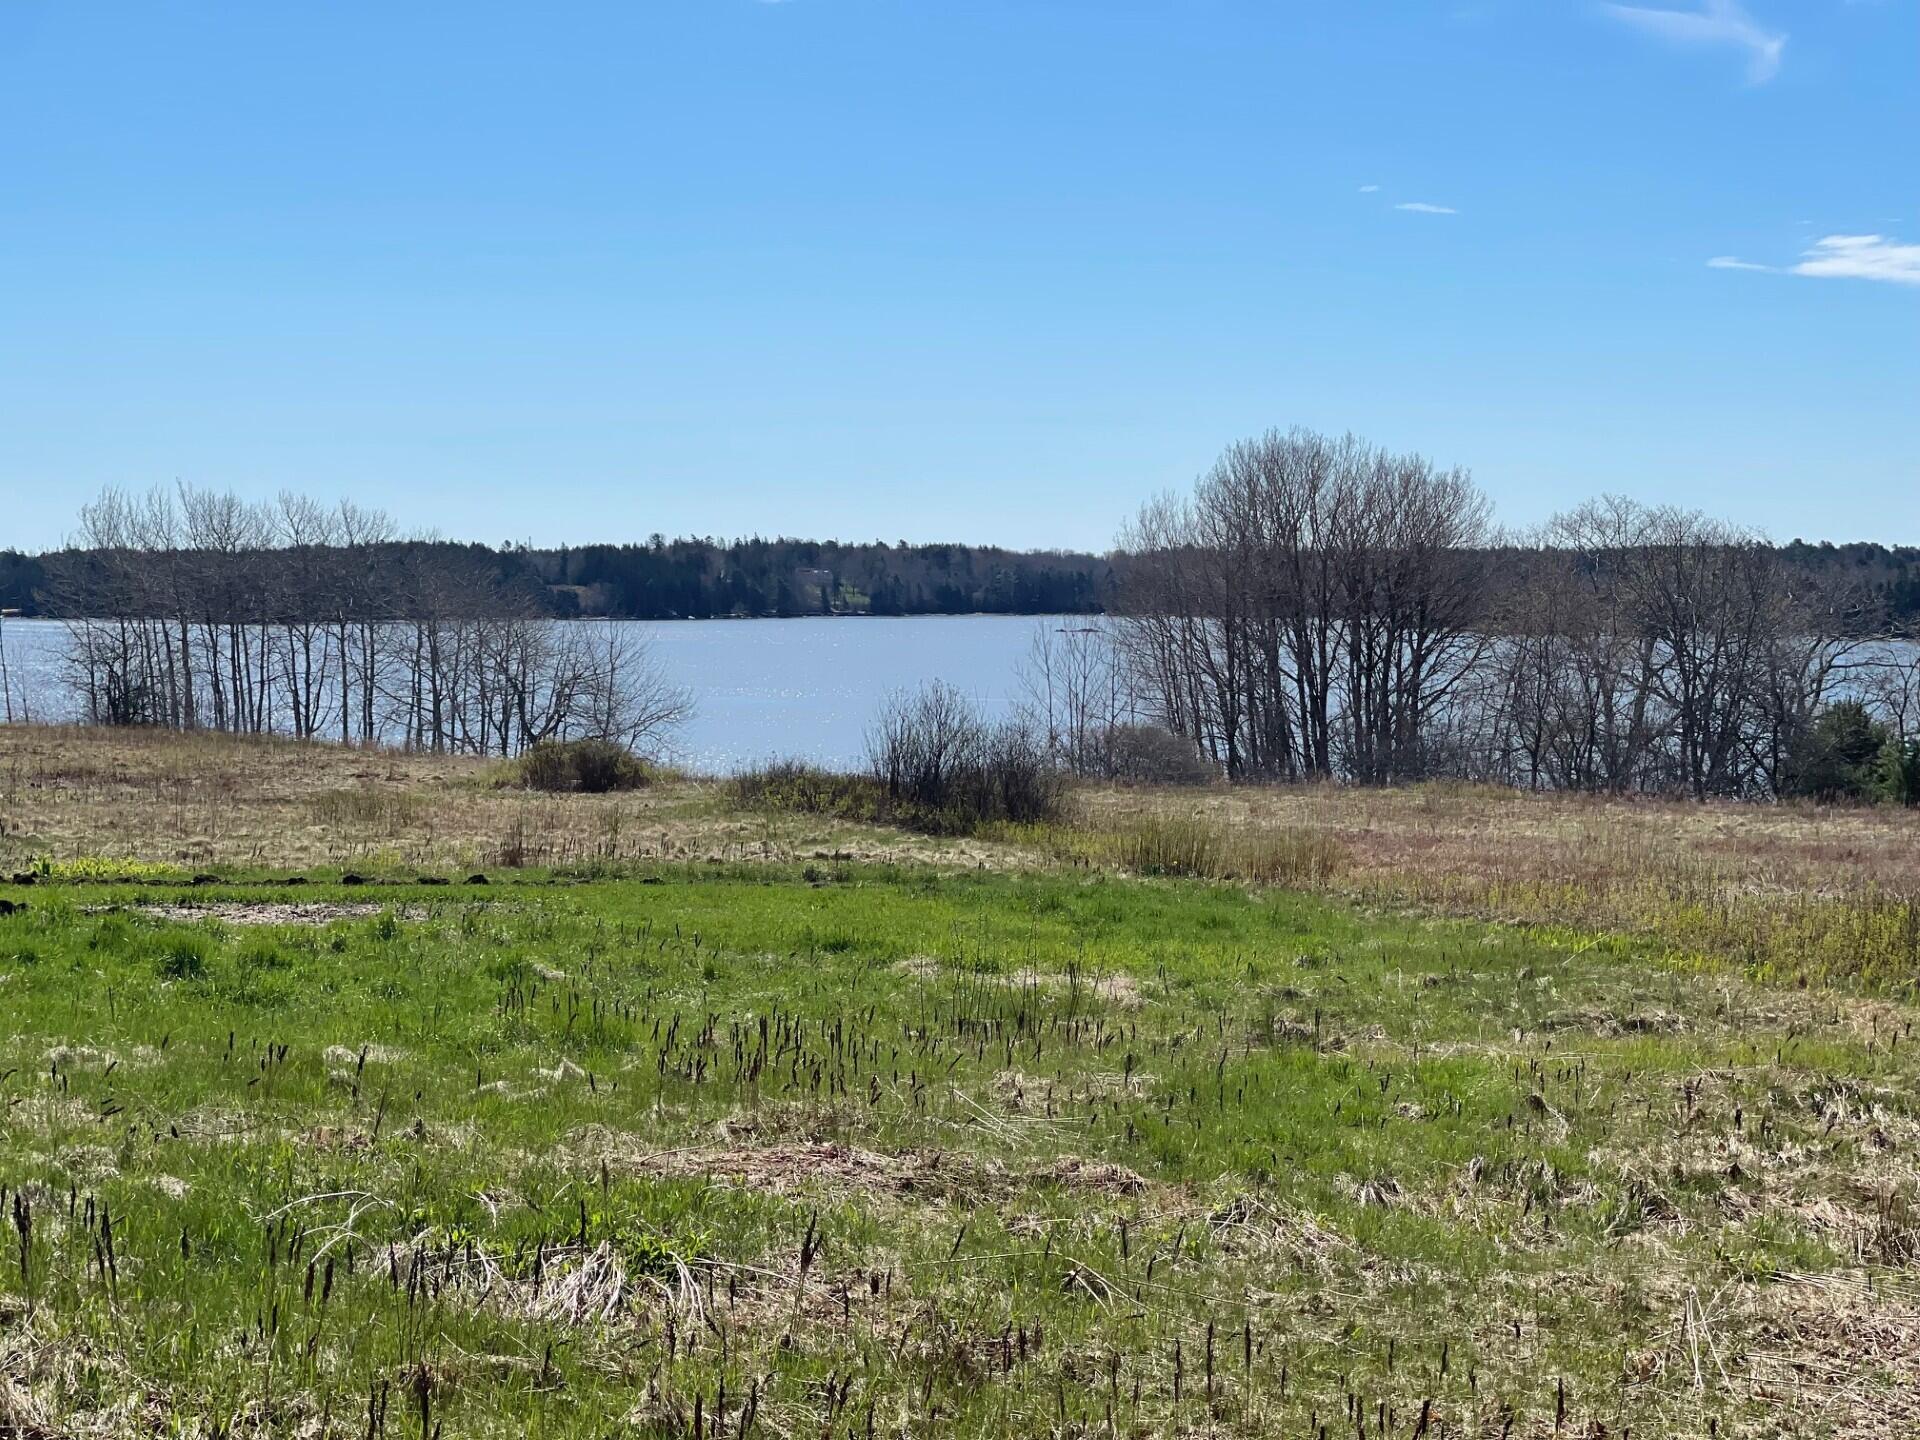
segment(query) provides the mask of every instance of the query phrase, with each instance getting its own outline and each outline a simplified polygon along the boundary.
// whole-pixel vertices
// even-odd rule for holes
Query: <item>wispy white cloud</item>
[[[1746,53],[1748,82],[1756,85],[1768,82],[1780,71],[1787,35],[1766,30],[1747,13],[1738,0],[1702,0],[1698,9],[1667,9],[1608,2],[1602,5],[1603,11],[1618,20],[1666,42],[1683,46],[1732,48]]]
[[[1402,202],[1394,205],[1394,209],[1406,212],[1435,215],[1458,215],[1456,208],[1423,202]]]
[[[1817,240],[1803,252],[1798,262],[1785,266],[1759,263],[1732,256],[1717,256],[1706,261],[1708,268],[1795,275],[1818,278],[1862,279],[1896,284],[1920,286],[1920,244],[1902,243],[1877,234],[1860,235],[1830,235]]]
[[[1907,285],[1920,285],[1920,244],[1901,243],[1880,235],[1830,235],[1817,240],[1791,269],[1794,274],[1813,277],[1862,279]]]
[[[1359,193],[1366,194],[1376,193],[1381,187],[1376,184],[1366,184],[1358,187]]]

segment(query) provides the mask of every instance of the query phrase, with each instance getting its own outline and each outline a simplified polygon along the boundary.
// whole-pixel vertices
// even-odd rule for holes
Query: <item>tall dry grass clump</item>
[[[307,798],[306,804],[313,823],[335,830],[359,829],[384,834],[397,834],[427,818],[428,807],[424,799],[408,791],[367,787],[323,791]]]
[[[1350,859],[1344,845],[1329,836],[1299,827],[1229,822],[1199,814],[1167,814],[1150,812],[1129,817],[1112,828],[1078,828],[1062,848],[1079,859],[1112,864],[1135,874],[1160,877],[1185,877],[1309,888],[1330,884],[1346,870]]]

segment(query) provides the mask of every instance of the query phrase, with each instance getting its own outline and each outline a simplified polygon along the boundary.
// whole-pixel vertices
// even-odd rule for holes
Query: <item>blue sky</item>
[[[1790,536],[1920,541],[1920,7],[1916,0],[1458,0],[783,0],[625,0],[621,3],[0,2],[0,547],[55,544],[98,488],[189,481],[264,496],[286,487],[383,506],[407,527],[484,540],[618,540],[673,533],[948,539],[1104,548],[1142,498],[1189,482],[1227,440],[1277,424],[1348,430],[1471,468],[1508,522],[1525,525],[1602,490],[1702,507]]]

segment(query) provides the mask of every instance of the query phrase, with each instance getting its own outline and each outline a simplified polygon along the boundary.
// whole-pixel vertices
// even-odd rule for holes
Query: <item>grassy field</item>
[[[1913,997],[1920,974],[1920,811],[1887,808],[1676,802],[1530,793],[1481,786],[1438,784],[1377,792],[1320,786],[1230,790],[1082,790],[1071,823],[1035,832],[1029,841],[1055,858],[1118,866],[1137,873],[1187,874],[1293,885],[1436,913],[1644,935],[1668,949],[1790,984],[1829,980]]]
[[[497,763],[202,735],[0,726],[0,871],[42,856],[118,856],[167,861],[188,868],[328,865],[399,874],[491,867],[624,865],[668,861],[910,863],[950,869],[1082,869],[1284,885],[1428,913],[1646,935],[1664,947],[1786,983],[1839,982],[1920,999],[1920,810],[1670,803],[1440,785],[1374,792],[1327,787],[1078,789],[1059,824],[939,840],[823,815],[737,809],[721,784],[676,776],[641,792],[599,796],[548,796],[500,785]]]
[[[40,731],[36,789],[17,737],[0,730],[10,854],[52,860],[34,885],[1,885],[0,1070],[0,1435],[611,1435],[1882,1436],[1920,1429],[1920,1093],[1912,1008],[1885,987],[1808,982],[1590,922],[1516,925],[1422,913],[1368,872],[1364,835],[1431,803],[1436,846],[1499,796],[1355,797],[1366,828],[1328,832],[1247,816],[1207,844],[1214,867],[1260,858],[1332,893],[1117,873],[1107,860],[1153,858],[1124,820],[1067,827],[1079,839],[942,849],[897,835],[816,833],[800,818],[728,815],[697,785],[576,805],[671,811],[692,859],[583,854],[569,868],[510,868],[474,838],[520,802],[470,768],[398,757],[154,740],[153,768],[104,740]],[[265,818],[233,850],[182,852],[169,818],[129,814],[116,847],[88,828],[169,765],[233,776],[229,802],[274,796],[282,821],[340,790],[448,814],[432,850],[378,852],[355,836],[367,799],[278,840]],[[724,859],[703,828],[760,825],[779,838]],[[44,785],[80,752],[99,762],[65,800]],[[1169,825],[1238,797],[1155,799]],[[207,830],[215,812],[184,792],[179,811]],[[555,834],[598,824],[556,808]]]

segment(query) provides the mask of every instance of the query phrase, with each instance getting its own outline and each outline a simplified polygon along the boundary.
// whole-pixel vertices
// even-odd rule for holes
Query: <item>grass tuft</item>
[[[29,872],[41,880],[71,883],[106,882],[169,882],[187,878],[188,872],[175,864],[124,857],[82,855],[64,859],[42,858],[32,864]]]
[[[1338,879],[1350,863],[1346,847],[1325,835],[1290,827],[1249,824],[1227,824],[1198,814],[1152,813],[1131,816],[1111,826],[1063,825],[1034,827],[1008,832],[1009,837],[1039,845],[1059,857],[1085,863],[1114,866],[1135,875],[1243,882],[1299,888],[1322,888]]]

